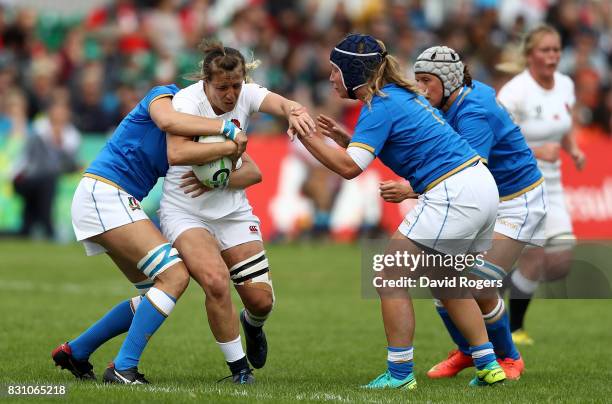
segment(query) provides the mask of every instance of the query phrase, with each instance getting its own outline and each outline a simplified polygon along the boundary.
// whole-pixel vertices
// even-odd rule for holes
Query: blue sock
[[[86,360],[102,344],[118,335],[128,331],[134,316],[133,304],[138,305],[141,297],[125,300],[114,307],[99,320],[76,338],[68,343],[72,351],[74,358],[78,360]]]
[[[478,370],[481,370],[489,363],[496,360],[496,358],[491,341],[481,345],[475,346],[470,346],[470,352],[474,362],[474,364]]]
[[[388,369],[393,378],[402,380],[412,373],[413,369],[413,346],[407,347],[388,347],[388,357],[387,359]]]
[[[497,356],[503,359],[508,357],[514,359],[519,359],[520,355],[512,339],[512,336],[510,331],[508,314],[506,312],[495,322],[486,324],[486,327],[489,339],[492,343]]]
[[[315,213],[314,218],[314,227],[320,229],[324,229],[329,228],[330,218],[331,217],[330,212],[317,210]]]
[[[466,355],[470,355],[470,349],[468,341],[464,337],[455,325],[452,320],[446,309],[443,307],[436,306],[436,309],[453,341],[454,341],[460,351]]]
[[[160,290],[153,287],[147,293],[142,300],[135,314],[127,335],[117,356],[114,361],[116,370],[125,370],[137,366],[140,358],[149,339],[161,325],[174,307],[176,299]]]

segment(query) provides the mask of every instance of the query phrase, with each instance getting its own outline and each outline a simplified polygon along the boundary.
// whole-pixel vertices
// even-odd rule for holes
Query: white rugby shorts
[[[556,238],[567,239],[575,239],[571,220],[565,199],[563,187],[560,178],[549,179],[545,177],[545,181],[547,194],[547,214],[544,227],[545,236],[547,243],[552,239]]]
[[[219,219],[204,219],[200,216],[196,214],[182,210],[164,209],[159,211],[161,225],[163,235],[173,244],[182,233],[193,228],[201,228],[206,230],[218,241],[221,251],[225,250],[243,243],[254,241],[262,241],[259,218],[253,214],[252,210],[249,205],[248,209],[235,211]]]
[[[430,190],[419,196],[417,204],[406,216],[398,228],[401,233],[409,239],[439,252],[452,255],[481,252],[488,250],[491,246],[493,232],[499,199],[497,188],[494,180],[489,170],[479,161],[476,165],[468,167],[442,181]]]
[[[143,210],[138,200],[123,190],[100,180],[84,176],[79,183],[73,198],[71,212],[73,227],[77,240],[82,242],[88,256],[104,253],[106,249],[100,245],[87,239],[115,228],[141,220],[148,220],[149,218]]]
[[[506,201],[502,198],[499,205],[494,231],[516,240],[529,244],[537,246],[543,246],[546,240],[545,231],[545,223],[547,219],[547,192],[545,184],[541,183],[532,189]]]

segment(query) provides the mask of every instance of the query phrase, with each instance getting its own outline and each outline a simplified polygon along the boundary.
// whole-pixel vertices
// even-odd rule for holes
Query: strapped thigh
[[[182,261],[177,250],[168,243],[164,243],[152,249],[138,262],[137,266],[140,271],[149,278],[153,280],[167,269],[177,263]]]

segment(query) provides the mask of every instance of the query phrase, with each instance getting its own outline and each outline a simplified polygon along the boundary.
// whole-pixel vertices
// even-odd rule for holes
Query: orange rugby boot
[[[510,358],[498,359],[498,362],[506,374],[507,380],[519,380],[525,368],[524,362],[521,355],[517,360]]]
[[[457,349],[451,351],[446,359],[432,367],[427,373],[428,377],[433,379],[453,377],[466,368],[474,366],[473,361],[471,356],[465,354]]]

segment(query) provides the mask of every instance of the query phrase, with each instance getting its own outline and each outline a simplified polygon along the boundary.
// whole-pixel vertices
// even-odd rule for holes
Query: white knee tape
[[[503,280],[506,274],[503,268],[492,263],[484,260],[482,265],[478,265],[471,269],[469,272],[485,280]]]
[[[242,285],[245,281],[250,280],[253,282],[268,282],[269,278],[268,274],[269,270],[269,266],[268,261],[265,255],[265,251],[263,251],[251,257],[236,264],[230,268],[230,277],[235,285]]]
[[[272,295],[272,300],[274,305],[275,299],[273,285],[270,277],[268,260],[265,255],[265,251],[263,251],[251,257],[236,264],[230,268],[230,277],[235,285],[245,285],[268,290]],[[263,284],[267,285],[263,287],[256,284]]]
[[[272,280],[271,280],[269,275],[269,271],[268,271],[263,274],[257,276],[251,279],[251,282],[247,284],[247,286],[249,285],[253,287],[258,287],[257,284],[260,283],[266,284],[272,296],[272,304],[274,305],[275,301],[275,297],[273,285]],[[260,289],[264,289],[262,288],[260,287]]]
[[[153,280],[171,266],[181,261],[177,250],[173,248],[169,243],[164,243],[150,250],[145,257],[140,260],[137,265],[138,269],[142,271],[144,275]]]

